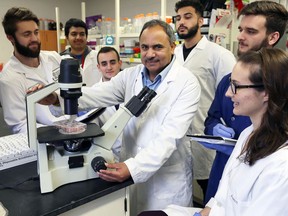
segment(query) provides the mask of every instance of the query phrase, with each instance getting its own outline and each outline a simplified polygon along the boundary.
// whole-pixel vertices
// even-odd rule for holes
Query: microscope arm
[[[145,86],[137,96],[133,96],[124,107],[120,106],[116,113],[103,125],[101,129],[105,132],[105,136],[99,137],[97,137],[93,139],[93,143],[105,149],[110,150],[118,137],[119,137],[128,122],[131,118],[133,116],[134,116],[138,117],[146,108],[148,103],[156,96],[156,92],[152,90]]]
[[[28,143],[31,149],[36,150],[37,150],[37,130],[36,121],[37,123],[36,116],[36,109],[35,104],[42,99],[58,89],[60,84],[56,83],[52,83],[52,84],[47,85],[43,88],[33,93],[27,95],[26,98],[26,103],[27,119]]]
[[[101,129],[103,130],[105,134],[104,136],[96,137],[93,140],[93,144],[95,144],[107,150],[111,150],[112,147],[115,142],[122,132],[124,128],[130,119],[133,115],[127,108],[123,107],[119,107],[119,108],[115,114],[103,125]]]

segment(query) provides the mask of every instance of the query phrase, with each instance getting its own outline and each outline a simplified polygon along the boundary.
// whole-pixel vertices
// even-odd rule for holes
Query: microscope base
[[[54,191],[57,188],[63,185],[70,183],[82,181],[99,177],[97,173],[92,169],[91,165],[91,161],[96,157],[100,156],[104,158],[109,163],[114,163],[114,157],[112,151],[108,151],[98,146],[94,145],[91,146],[88,152],[70,155],[60,155],[58,151],[53,147],[42,144],[39,144],[38,149],[38,158],[42,158],[38,162],[41,193],[46,193]],[[72,167],[69,164],[73,158],[80,159],[84,160],[82,166],[78,167]],[[47,160],[43,159],[47,158]]]

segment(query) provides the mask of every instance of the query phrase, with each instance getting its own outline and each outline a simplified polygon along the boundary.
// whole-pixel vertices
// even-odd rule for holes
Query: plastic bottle
[[[98,31],[97,34],[102,34],[102,19],[98,19],[96,22],[96,26],[98,27]]]
[[[146,23],[147,22],[153,19],[153,14],[151,13],[147,13],[145,19]]]
[[[159,19],[160,18],[157,12],[153,12],[153,17],[152,15],[153,19]]]
[[[145,16],[142,12],[142,14],[139,14],[139,21],[138,32],[136,33],[140,33],[140,32],[142,28],[145,23]]]
[[[166,23],[168,23],[172,28],[175,33],[175,25],[172,21],[172,17],[166,17]]]
[[[107,34],[106,31],[106,23],[105,18],[106,20],[105,16],[102,16],[102,21],[101,32],[102,36],[105,36]]]
[[[132,23],[131,19],[128,19],[128,26],[126,34],[127,33],[135,33],[135,29]]]
[[[130,33],[137,33],[138,32],[139,24],[139,14],[137,14],[136,16],[135,14],[133,21],[134,31]]]
[[[112,19],[111,26],[112,24],[111,29],[111,34],[115,34],[115,19]]]
[[[45,29],[44,24],[44,19],[43,18],[39,18],[39,30],[44,30]]]
[[[112,18],[108,17],[105,19],[106,31],[106,35],[111,35],[113,33],[112,26]]]
[[[125,16],[122,20],[121,27],[123,27],[123,31],[124,35],[126,33],[128,33],[128,27],[129,29],[128,22],[128,18],[126,17]]]

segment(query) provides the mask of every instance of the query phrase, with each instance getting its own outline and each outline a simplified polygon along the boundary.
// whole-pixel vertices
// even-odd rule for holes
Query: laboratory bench
[[[9,216],[40,216],[45,215],[49,216],[60,215],[64,216],[67,215],[87,215],[122,215],[129,216],[129,211],[127,205],[129,205],[129,185],[133,185],[133,180],[131,179],[121,183],[111,183],[98,178],[84,181],[67,184],[60,187],[49,193],[41,194],[40,189],[40,184],[37,172],[37,163],[36,161],[0,171],[0,201],[2,204],[8,211]],[[11,187],[9,188],[4,188],[5,186]]]

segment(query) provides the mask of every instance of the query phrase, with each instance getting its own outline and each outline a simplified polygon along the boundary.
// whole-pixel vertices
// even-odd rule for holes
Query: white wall
[[[1,21],[2,23],[3,17],[8,9],[14,6],[21,6],[26,7],[33,11],[39,18],[46,18],[55,20],[55,7],[59,7],[60,17],[60,21],[64,24],[70,18],[81,18],[81,2],[86,2],[86,16],[89,16],[101,14],[106,17],[110,17],[115,18],[115,0],[24,0],[1,0],[0,13]],[[137,14],[141,13],[156,12],[160,15],[161,11],[161,0],[120,0],[120,15],[122,18],[125,17],[133,18]],[[1,49],[0,56],[0,62],[4,63],[8,61],[13,52],[13,48],[9,41],[7,40],[1,23],[0,32],[0,45]],[[167,0],[167,15],[174,15],[174,4],[179,0]]]
[[[121,18],[125,17],[132,18],[136,15],[140,13],[144,13],[145,15],[150,12],[158,12],[159,15],[161,15],[161,0],[120,0],[120,16]],[[86,16],[98,15],[100,14],[105,16],[106,17],[110,17],[115,18],[115,0],[86,0]],[[167,10],[166,14],[171,16],[175,14],[174,9],[174,7],[175,3],[179,0],[166,0],[167,4]]]

